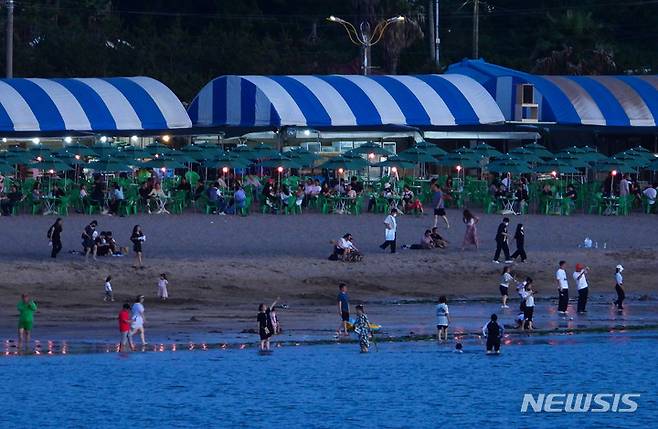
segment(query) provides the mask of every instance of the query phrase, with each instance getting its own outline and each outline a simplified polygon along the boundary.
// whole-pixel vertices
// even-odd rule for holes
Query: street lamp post
[[[369,64],[370,48],[376,44],[381,40],[386,29],[390,24],[404,21],[406,17],[398,16],[387,19],[378,23],[372,32],[369,22],[365,21],[360,23],[358,31],[353,24],[340,18],[331,15],[327,20],[336,23],[341,24],[345,29],[351,42],[358,46],[361,46],[363,55],[362,62],[363,75],[368,75],[370,66]]]

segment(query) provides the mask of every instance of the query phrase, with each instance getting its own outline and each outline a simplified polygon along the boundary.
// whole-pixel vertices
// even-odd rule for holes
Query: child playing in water
[[[104,287],[105,295],[103,301],[105,302],[109,301],[114,302],[113,291],[111,283],[112,278],[111,276],[107,276],[105,280]]]
[[[264,304],[259,304],[259,312],[257,316],[257,322],[260,340],[260,345],[259,347],[260,351],[270,351],[270,338],[274,332],[270,315],[272,309],[276,304],[279,298],[277,298],[269,307]]]
[[[166,301],[168,298],[168,289],[167,291],[168,282],[167,277],[165,273],[162,273],[158,282],[158,296],[162,301]]]
[[[447,304],[447,299],[444,295],[439,298],[439,303],[436,307],[437,326],[438,342],[447,341],[447,336],[449,321],[449,310]]]
[[[129,334],[130,330],[131,322],[131,318],[130,311],[131,307],[129,303],[124,303],[121,311],[119,312],[118,319],[120,335],[120,342],[119,351],[122,352],[126,350],[126,346],[129,345],[131,350],[134,350],[134,345],[131,338]]]
[[[354,325],[354,332],[358,335],[360,348],[361,353],[367,353],[369,350],[369,340],[372,335],[372,331],[370,327],[370,323],[368,318],[365,313],[363,305],[356,305],[357,316]]]

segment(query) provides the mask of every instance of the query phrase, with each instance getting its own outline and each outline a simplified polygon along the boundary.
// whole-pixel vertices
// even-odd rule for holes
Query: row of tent
[[[414,127],[423,130],[445,127],[499,124],[518,120],[520,91],[528,84],[532,90],[532,103],[538,110],[537,121],[568,125],[655,127],[658,122],[658,76],[536,76],[487,63],[481,60],[469,60],[450,66],[444,75],[388,76],[333,75],[323,76],[224,76],[214,79],[202,88],[186,109],[172,91],[159,81],[146,77],[45,79],[39,78],[0,79],[0,133],[7,135],[50,135],[110,133],[158,134],[163,131],[186,130],[193,134],[202,129],[209,130],[220,128],[275,129],[291,126],[323,129],[332,127],[373,128],[388,126]]]
[[[0,173],[14,173],[19,165],[52,173],[84,168],[97,172],[129,172],[139,168],[156,169],[185,169],[197,164],[207,168],[227,171],[231,169],[244,169],[254,165],[265,168],[281,169],[322,168],[332,170],[358,171],[370,167],[393,167],[401,169],[413,169],[421,165],[434,165],[459,169],[485,169],[492,172],[507,174],[541,173],[570,174],[581,173],[588,169],[607,172],[632,173],[644,169],[658,171],[658,159],[643,147],[637,147],[608,158],[591,147],[572,147],[557,153],[550,152],[542,145],[535,143],[514,149],[504,154],[484,142],[472,148],[463,147],[447,152],[436,145],[422,141],[398,154],[393,154],[376,143],[366,143],[339,156],[323,160],[319,156],[301,147],[280,153],[270,146],[262,143],[252,147],[241,145],[228,152],[216,145],[188,145],[177,151],[160,143],[154,143],[142,148],[131,146],[118,147],[107,144],[98,144],[90,146],[74,143],[54,152],[45,145],[28,149],[13,147],[0,154]]]

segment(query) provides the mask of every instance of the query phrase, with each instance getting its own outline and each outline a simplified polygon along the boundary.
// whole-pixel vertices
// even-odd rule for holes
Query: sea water
[[[74,354],[51,356],[11,356],[0,359],[0,373],[3,379],[0,428],[114,428],[121,427],[168,428],[262,427],[273,428],[439,428],[552,428],[576,425],[580,428],[647,428],[658,410],[656,357],[658,353],[658,332],[615,333],[550,336],[508,337],[499,356],[486,356],[478,340],[466,341],[463,354],[454,353],[454,343],[440,345],[435,342],[378,343],[369,354],[360,354],[356,344],[277,347],[271,355],[259,355],[253,347],[242,350],[223,350],[216,348],[194,351]],[[520,413],[524,393],[640,393],[636,413]]]

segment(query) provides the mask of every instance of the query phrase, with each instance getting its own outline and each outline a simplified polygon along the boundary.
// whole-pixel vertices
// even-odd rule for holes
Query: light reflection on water
[[[50,350],[55,354],[45,359],[0,359],[0,373],[10,374],[9,393],[3,400],[4,409],[22,411],[0,413],[0,427],[25,427],[25,415],[31,427],[74,427],[112,428],[135,424],[137,418],[141,427],[179,427],[360,427],[364,428],[509,427],[553,428],[566,426],[644,428],[658,409],[655,365],[648,366],[658,353],[658,332],[507,337],[500,357],[484,356],[482,340],[473,336],[464,340],[464,354],[452,353],[453,343],[439,345],[435,342],[381,343],[367,355],[359,354],[357,344],[278,347],[270,357],[257,354],[254,344],[160,343],[146,345],[146,353],[117,353],[115,345],[103,347],[101,353],[57,355],[71,344],[44,342],[40,348],[42,357]],[[522,415],[519,411],[523,393],[631,392],[642,393],[637,414]]]

